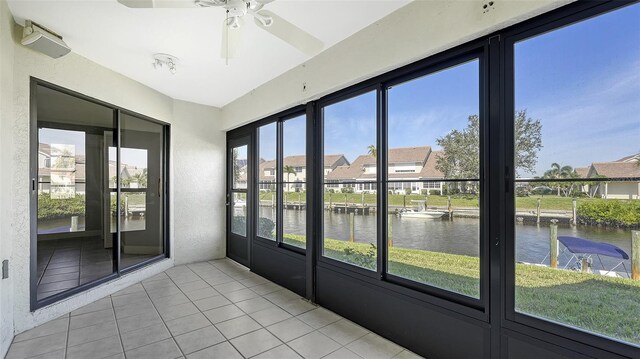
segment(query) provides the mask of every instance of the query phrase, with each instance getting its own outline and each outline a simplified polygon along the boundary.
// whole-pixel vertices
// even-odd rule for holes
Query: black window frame
[[[515,185],[518,181],[514,164],[514,126],[513,115],[515,111],[515,55],[514,51],[516,43],[579,23],[637,3],[637,0],[579,2],[555,12],[513,26],[502,33],[501,49],[501,58],[504,62],[500,85],[502,89],[501,120],[503,128],[505,163],[505,190],[504,213],[500,216],[505,219],[503,230],[505,247],[502,276],[505,283],[503,320],[503,327],[509,330],[526,333],[543,340],[557,340],[551,336],[563,337],[562,346],[578,351],[583,350],[580,346],[585,345],[609,351],[619,355],[632,357],[638,355],[640,347],[609,337],[548,319],[544,319],[516,311],[515,300],[516,254],[515,221]],[[591,182],[585,179],[574,179],[566,181],[579,182]],[[606,181],[608,178],[600,178],[599,181]]]
[[[514,257],[515,241],[513,234],[515,203],[514,191],[515,171],[513,164],[513,46],[516,41],[561,28],[586,19],[639,2],[638,0],[605,0],[599,1],[578,1],[561,7],[401,67],[335,91],[246,126],[258,126],[296,111],[302,113],[306,105],[307,121],[307,298],[315,302],[317,269],[329,270],[371,288],[375,287],[388,292],[397,297],[403,297],[456,318],[463,319],[489,330],[491,334],[487,338],[491,358],[507,353],[508,337],[529,342],[570,355],[609,357],[634,357],[638,352],[637,346],[593,333],[515,312],[513,296],[515,285]],[[481,162],[480,171],[481,191],[486,194],[481,201],[480,270],[480,299],[476,300],[447,290],[391,277],[383,270],[386,265],[386,215],[378,219],[378,264],[376,272],[322,256],[323,225],[322,221],[324,185],[337,184],[323,179],[323,143],[322,108],[371,91],[377,92],[377,167],[386,169],[377,172],[376,181],[378,197],[377,209],[388,201],[384,184],[397,181],[388,181],[388,163],[380,163],[386,160],[387,138],[386,93],[385,86],[410,80],[435,71],[440,66],[444,69],[465,61],[459,60],[475,52],[482,52],[481,65],[480,117],[483,113],[486,119],[481,122]],[[442,180],[429,182],[447,182]]]
[[[283,154],[283,123],[289,120],[305,116],[305,123],[306,131],[308,134],[309,123],[305,106],[298,106],[283,111],[251,124],[252,130],[255,134],[256,142],[253,147],[258,155],[260,138],[259,133],[260,127],[276,123],[276,169],[275,167],[276,176],[275,180],[269,184],[276,186],[276,240],[270,239],[259,236],[256,227],[254,239],[264,245],[274,247],[283,250],[301,255],[306,255],[307,249],[284,243],[283,238],[283,185],[289,183],[293,184],[294,181],[287,182],[283,181],[283,173],[282,168],[284,167]],[[254,173],[254,184],[259,194],[259,172],[257,169]],[[309,172],[307,166],[307,174],[305,177],[305,182],[307,190],[307,196],[309,192]],[[310,145],[308,135],[305,135],[305,152],[308,153]],[[254,201],[253,213],[258,214],[259,208],[259,201]],[[259,158],[256,154],[254,162],[254,168],[259,169]],[[307,240],[310,236],[310,232],[307,230]],[[311,221],[307,212],[307,222]],[[307,159],[307,165],[310,163]],[[257,221],[255,221],[257,227]]]
[[[153,118],[89,96],[35,77],[30,76],[30,115],[30,131],[29,135],[30,145],[30,215],[30,311],[32,312],[43,307],[50,305],[103,284],[110,282],[132,272],[160,261],[170,258],[171,251],[170,230],[170,152],[170,144],[171,124]],[[39,86],[85,101],[108,108],[113,112],[116,135],[114,141],[120,149],[121,115],[124,114],[163,126],[163,145],[161,149],[162,161],[161,175],[163,179],[162,184],[162,221],[163,253],[121,269],[120,250],[120,211],[117,211],[118,220],[116,224],[116,240],[114,241],[112,262],[114,267],[111,274],[39,300],[37,298],[37,239],[38,235],[37,222],[38,200],[37,196],[38,168],[38,136],[39,124],[37,112],[37,90]],[[120,206],[120,186],[117,186],[116,195],[116,204]],[[77,128],[80,126],[68,125],[70,126],[59,125],[55,127],[66,128]],[[117,151],[117,162],[120,162],[120,151]],[[120,183],[118,171],[117,174],[117,183]]]

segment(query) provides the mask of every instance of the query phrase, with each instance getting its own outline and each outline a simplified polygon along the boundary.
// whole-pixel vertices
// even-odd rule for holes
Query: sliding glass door
[[[119,222],[120,236],[120,268],[125,268],[139,263],[164,253],[165,247],[163,239],[163,208],[162,204],[164,199],[163,178],[164,163],[163,158],[163,125],[127,114],[121,114],[120,146],[120,218]]]
[[[108,279],[117,277],[122,270],[132,268],[153,258],[164,257],[166,252],[165,220],[166,144],[167,126],[123,111],[54,86],[33,80],[32,85],[32,127],[32,164],[32,216],[34,223],[32,250],[32,309],[48,304]]]

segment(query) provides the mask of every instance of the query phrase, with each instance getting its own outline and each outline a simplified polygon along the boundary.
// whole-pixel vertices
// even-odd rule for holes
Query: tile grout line
[[[171,338],[170,338],[175,344],[178,349],[182,355],[182,357],[186,357],[186,354],[182,350],[175,340],[175,338],[171,332],[166,324],[165,320],[160,314],[158,309],[147,291],[147,289],[140,280],[141,287],[142,286],[145,293],[149,299],[154,309],[160,318],[161,321]],[[131,350],[141,348],[147,345],[158,343],[163,340],[157,340],[159,341],[152,342],[136,348],[132,348]],[[171,281],[175,286],[175,282],[166,274],[166,271],[162,271]],[[127,352],[126,351],[123,344],[123,351]]]
[[[122,334],[120,331],[117,319],[115,312],[115,307],[113,303],[113,298],[110,294],[109,296],[109,300],[111,304],[111,307],[113,311],[114,315],[114,319],[120,342],[121,347],[123,356],[126,358],[126,354],[124,348],[124,346],[122,340]]]
[[[231,339],[227,338],[221,331],[221,333],[226,340],[243,358],[247,358],[231,341],[231,340],[257,331],[263,329],[270,333],[268,330],[259,323],[256,321],[261,328],[248,332],[238,336]],[[216,266],[212,264],[207,261],[207,263],[218,270],[219,270],[226,275],[227,275],[231,278],[234,278],[228,274],[221,269]],[[251,317],[245,312],[240,308],[238,307],[241,311],[245,313],[244,315],[246,315],[250,317],[251,319],[255,321],[252,317]],[[233,301],[232,303],[233,305],[237,307]],[[260,354],[262,353],[257,353],[256,356]],[[232,318],[231,320],[235,319],[236,318]],[[234,281],[238,281],[236,280],[234,279]]]
[[[204,315],[208,322],[220,333],[227,343],[233,347],[243,358],[244,356],[231,342],[231,339],[227,338],[225,334],[220,331],[216,325],[212,322],[211,321],[195,304],[184,292],[175,282],[172,277],[167,274],[167,276],[176,286],[190,301],[198,310],[200,314]],[[211,285],[201,276],[186,265],[185,266],[186,268],[193,273],[199,278],[209,285],[211,288],[215,290],[215,288],[213,288],[213,285]],[[206,263],[216,269],[220,271],[226,275],[228,275],[223,271],[215,266],[211,264],[207,261]],[[204,350],[210,348],[214,346],[222,343],[223,342],[215,344],[214,345],[203,348],[200,350]],[[186,354],[183,353],[185,352],[182,352],[182,348],[178,345],[179,348],[185,357],[186,359]],[[236,318],[233,318],[220,322],[221,323],[231,320],[235,319]],[[175,338],[171,332],[172,331],[169,331],[172,338]],[[223,295],[221,294],[223,293],[217,292],[219,293],[228,300],[228,298]],[[235,303],[231,302],[232,303],[230,304],[235,306]],[[228,276],[231,278],[234,278],[230,276]],[[193,353],[189,353],[191,354],[195,353],[194,351]],[[194,331],[190,331],[189,333],[192,332]],[[247,315],[246,312],[245,315]],[[259,325],[261,324],[259,323],[258,323]],[[255,330],[256,331],[260,329]],[[243,335],[238,336],[239,337]],[[216,308],[211,308],[214,309]],[[185,334],[187,333],[182,333]],[[249,333],[244,333],[247,334]]]
[[[67,329],[66,334],[66,338],[64,352],[64,358],[66,359],[68,355],[69,339],[70,334],[71,312],[69,312],[68,315]]]

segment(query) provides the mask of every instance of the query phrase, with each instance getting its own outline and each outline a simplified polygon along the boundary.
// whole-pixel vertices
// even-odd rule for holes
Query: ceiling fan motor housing
[[[246,15],[249,6],[249,2],[246,2],[242,0],[228,0],[225,6],[224,6],[228,13],[230,17],[237,17]]]

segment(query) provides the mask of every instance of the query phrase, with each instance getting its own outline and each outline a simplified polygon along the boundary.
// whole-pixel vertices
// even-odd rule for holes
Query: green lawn
[[[636,344],[640,343],[640,281],[630,280],[522,264],[516,264],[516,303],[518,311],[599,333]],[[389,272],[407,278],[474,297],[479,296],[479,259],[474,257],[392,247],[389,251]],[[325,239],[324,255],[339,260],[371,269],[375,268],[375,248],[366,243],[355,243],[331,239]],[[291,243],[297,241],[302,244],[304,240],[302,236],[285,234],[285,238]]]

